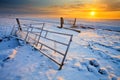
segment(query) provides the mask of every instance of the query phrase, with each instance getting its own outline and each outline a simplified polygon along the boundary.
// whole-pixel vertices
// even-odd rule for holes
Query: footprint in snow
[[[92,59],[94,60],[90,60],[89,63],[91,65],[97,68],[101,67],[100,66],[98,62],[96,61],[98,60]]]

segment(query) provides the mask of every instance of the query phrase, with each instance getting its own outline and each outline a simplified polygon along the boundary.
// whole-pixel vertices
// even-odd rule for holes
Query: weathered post
[[[61,23],[60,28],[63,28],[64,21],[63,17],[60,17],[60,25]]]
[[[76,25],[76,17],[73,23],[73,27],[77,26]]]
[[[19,19],[17,17],[16,19],[18,26],[18,30],[22,31],[22,30]]]

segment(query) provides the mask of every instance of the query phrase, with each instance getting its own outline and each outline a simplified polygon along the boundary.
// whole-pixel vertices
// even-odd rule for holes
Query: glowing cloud
[[[44,16],[42,15],[49,17],[49,16],[52,17],[57,17],[64,16],[62,17],[84,18],[91,18],[95,17],[93,18],[104,19],[120,19],[120,7],[119,3],[120,5],[120,0],[110,0],[112,1],[108,0],[23,0],[25,1],[21,0],[0,0],[0,15],[4,14],[8,14],[25,15],[38,16]],[[90,11],[95,11],[93,12]]]

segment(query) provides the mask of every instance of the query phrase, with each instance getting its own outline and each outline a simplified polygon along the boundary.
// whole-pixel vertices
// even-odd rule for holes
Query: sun
[[[92,10],[90,13],[91,16],[94,16],[95,14],[94,10],[93,12]]]

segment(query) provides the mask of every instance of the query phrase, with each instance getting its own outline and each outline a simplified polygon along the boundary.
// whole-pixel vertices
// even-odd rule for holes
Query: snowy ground
[[[0,80],[120,80],[120,34],[119,32],[103,30],[101,29],[85,29],[79,28],[80,32],[82,33],[78,33],[74,31],[63,29],[56,28],[54,24],[47,24],[49,23],[45,24],[47,30],[48,29],[54,31],[60,32],[73,34],[73,39],[70,47],[68,53],[65,63],[62,70],[57,70],[58,66],[32,47],[28,44],[24,44],[19,43],[19,41],[13,38],[1,37],[0,40]],[[10,24],[10,21],[6,22]],[[7,24],[3,24],[1,25],[6,25],[7,27]],[[3,23],[2,21],[1,19],[1,23]],[[6,58],[10,57],[9,58],[9,59]]]

